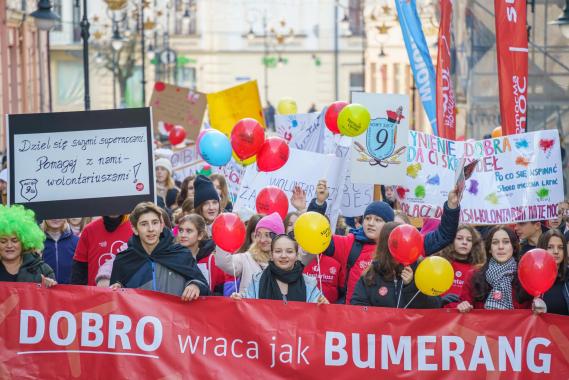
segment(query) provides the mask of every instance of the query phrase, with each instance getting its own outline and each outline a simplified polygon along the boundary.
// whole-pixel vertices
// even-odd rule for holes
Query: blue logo
[[[393,155],[396,144],[397,128],[397,124],[385,118],[372,119],[366,134],[366,144],[368,152],[375,160],[383,160]]]

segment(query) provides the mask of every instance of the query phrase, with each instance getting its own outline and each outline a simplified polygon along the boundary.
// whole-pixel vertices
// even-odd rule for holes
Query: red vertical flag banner
[[[528,39],[526,27],[526,0],[494,0],[495,13],[497,52],[501,121],[503,134],[506,135],[526,132],[527,107],[528,63]]]
[[[436,95],[437,105],[437,124],[439,131],[439,137],[454,140],[456,139],[456,114],[454,93],[451,76],[451,54],[450,50],[451,42],[451,25],[453,0],[439,0],[441,16],[438,39],[438,49],[436,79],[436,83],[437,91]]]

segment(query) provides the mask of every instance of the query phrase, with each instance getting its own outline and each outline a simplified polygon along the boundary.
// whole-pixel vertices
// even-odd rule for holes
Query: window
[[[57,86],[57,101],[58,105],[69,105],[77,103],[80,103],[83,96],[83,67],[81,62],[75,61],[57,61],[57,76],[56,80]]]
[[[193,67],[177,66],[177,85],[184,87],[191,88],[196,88],[196,69]]]
[[[358,73],[350,73],[350,93],[353,92],[360,92],[364,91],[364,74],[360,72]]]
[[[349,0],[349,27],[351,34],[355,36],[359,36],[363,35],[363,7],[362,0]]]
[[[62,0],[54,0],[52,4],[53,4],[53,6],[52,11],[58,15],[62,18]],[[61,31],[63,30],[62,23],[63,22],[58,22],[52,30],[55,31]]]
[[[74,4],[73,7],[72,15],[73,35],[73,42],[79,42],[81,39],[81,30],[80,26],[81,12],[81,7]]]

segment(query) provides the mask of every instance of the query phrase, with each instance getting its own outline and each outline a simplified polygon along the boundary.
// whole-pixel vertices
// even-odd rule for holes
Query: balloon
[[[167,133],[168,133],[174,128],[174,124],[164,122],[164,128]]]
[[[335,134],[339,134],[340,132],[338,128],[338,118],[339,114],[349,103],[342,101],[336,101],[330,105],[326,111],[325,116],[325,125],[331,132]]]
[[[257,156],[256,155],[244,160],[239,159],[235,153],[234,151],[232,154],[233,159],[240,165],[245,167],[250,165],[256,162],[257,158]]]
[[[369,126],[371,118],[369,111],[363,106],[359,104],[349,104],[343,108],[339,114],[337,124],[338,124],[338,128],[341,134],[346,136],[353,137],[360,135],[366,131]]]
[[[283,220],[285,219],[288,212],[289,206],[288,199],[286,195],[280,188],[273,186],[267,186],[260,191],[257,196],[256,201],[256,207],[257,213],[262,214],[269,215],[276,212],[280,215]]]
[[[224,134],[217,130],[212,130],[205,134],[204,134],[200,141],[198,148],[201,155],[207,163],[213,166],[224,166],[230,161],[232,154],[231,145],[228,138]]]
[[[269,172],[277,170],[284,166],[288,160],[290,151],[287,142],[283,138],[277,137],[271,137],[266,139],[257,155],[257,163],[259,171],[265,172]]]
[[[535,297],[542,295],[554,284],[557,274],[557,266],[554,257],[543,249],[537,248],[529,251],[523,255],[518,265],[518,277],[523,288],[530,294]]]
[[[277,110],[278,114],[283,115],[297,114],[297,105],[295,100],[291,98],[287,97],[280,99],[277,106]]]
[[[244,224],[239,217],[239,216],[233,213],[222,213],[216,217],[212,225],[212,237],[216,245],[225,251],[233,253],[237,251],[245,242],[246,229]]]
[[[414,226],[405,224],[395,227],[389,236],[388,245],[390,251],[395,260],[404,265],[407,266],[415,262],[422,253],[424,249],[423,242],[423,237],[420,233]]]
[[[176,145],[181,143],[185,140],[186,136],[186,132],[184,128],[182,126],[176,125],[171,128],[168,135],[169,140],[172,145]]]
[[[438,296],[446,292],[452,286],[454,279],[454,271],[451,263],[447,260],[439,256],[430,256],[421,261],[416,270],[414,275],[415,283],[419,291],[428,296]]]
[[[231,145],[236,155],[241,160],[245,160],[257,154],[265,140],[264,130],[260,123],[256,120],[251,118],[245,118],[236,123],[231,132]]]
[[[497,138],[502,136],[502,127],[500,126],[495,128],[494,128],[492,132],[491,133],[491,137],[493,138]]]
[[[331,229],[328,220],[322,215],[316,212],[310,211],[299,216],[294,225],[294,235],[297,242],[304,251],[313,254],[319,254],[325,251],[330,244],[331,238]]]

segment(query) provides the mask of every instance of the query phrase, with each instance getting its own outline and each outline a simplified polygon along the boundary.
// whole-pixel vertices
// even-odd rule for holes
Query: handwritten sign
[[[23,115],[10,115],[8,119],[10,142],[9,165],[10,169],[9,204],[23,204],[37,212],[39,218],[73,217],[114,214],[130,212],[138,202],[154,200],[154,184],[152,160],[152,135],[150,119],[150,109],[142,109]]]
[[[353,153],[351,157],[351,180],[356,183],[395,185],[400,185],[404,181],[405,152],[408,133],[409,97],[404,95],[366,93],[356,92],[352,94],[352,102],[361,104],[367,108],[371,115],[371,123],[365,133],[354,138],[352,149]]]
[[[299,150],[291,149],[289,160],[281,169],[273,172],[258,172],[256,166],[252,165],[246,168],[235,204],[234,211],[247,218],[256,211],[255,203],[258,192],[268,186],[276,186],[283,190],[290,200],[295,185],[301,186],[306,192],[308,201],[315,197],[318,180],[327,177],[330,194],[328,201],[329,205],[339,202],[342,195],[338,182],[341,160],[333,155],[326,155]],[[296,210],[289,204],[289,212]],[[328,207],[327,213],[331,213],[331,207]],[[334,226],[336,221],[331,221]]]
[[[325,111],[304,114],[280,115],[275,115],[275,125],[277,134],[288,142],[290,148],[320,153],[334,153],[334,148],[335,138],[332,132],[327,129],[324,123],[324,117]]]
[[[201,128],[207,104],[206,94],[186,88],[160,82],[156,82],[154,88],[149,104],[152,108],[153,125],[162,134],[167,134],[170,126],[179,125],[184,127],[188,138],[192,140],[196,139]]]
[[[563,200],[563,182],[559,136],[555,129],[507,136],[498,138],[468,142],[451,141],[413,131],[409,132],[409,147],[407,151],[406,179],[403,186],[397,188],[403,210],[413,217],[440,216],[442,212],[442,206],[450,191],[455,185],[455,173],[460,166],[462,156],[466,164],[478,160],[473,173],[465,182],[463,196],[461,202],[461,222],[473,224],[498,224],[553,219],[557,217],[557,204]]]

